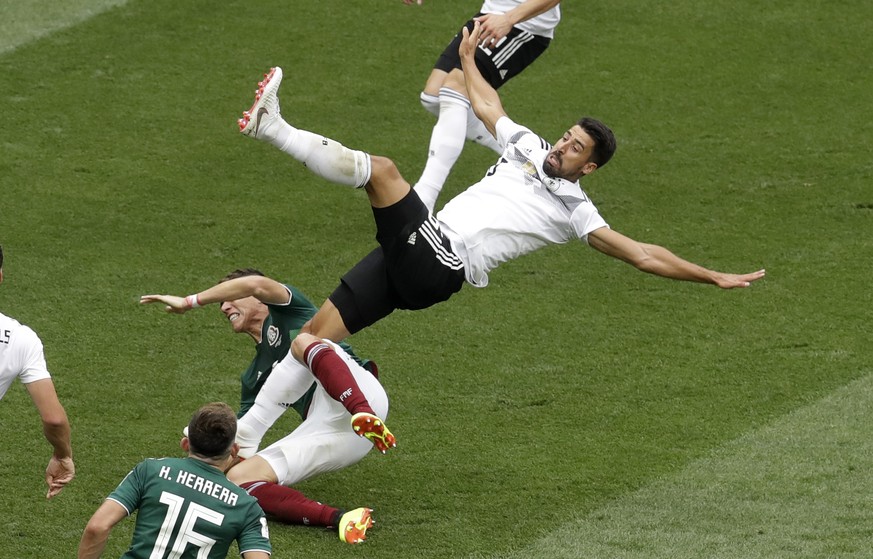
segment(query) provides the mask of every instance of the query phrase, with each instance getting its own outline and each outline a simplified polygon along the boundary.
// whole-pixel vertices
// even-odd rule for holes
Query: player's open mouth
[[[232,313],[228,315],[228,320],[232,322],[239,318],[239,313]]]
[[[547,162],[548,160],[549,164],[555,168],[557,168],[560,166],[560,162],[558,158],[555,154],[551,153],[547,156]]]

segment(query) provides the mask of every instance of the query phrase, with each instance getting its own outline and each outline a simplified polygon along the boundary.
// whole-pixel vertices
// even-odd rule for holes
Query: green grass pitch
[[[505,108],[518,121],[554,140],[582,114],[600,118],[614,128],[620,147],[612,162],[582,184],[613,228],[640,240],[665,245],[686,258],[723,271],[748,272],[766,266],[769,275],[750,289],[729,291],[642,275],[579,244],[543,250],[497,269],[487,290],[466,287],[450,302],[419,313],[400,312],[349,340],[361,353],[379,362],[392,405],[389,423],[398,438],[398,449],[298,487],[311,497],[341,507],[371,506],[377,522],[364,546],[344,546],[329,531],[271,524],[275,555],[386,558],[869,558],[873,512],[873,383],[870,274],[873,269],[873,73],[870,68],[873,4],[856,0],[825,2],[616,1],[603,3],[567,2],[555,42],[544,56],[501,92]],[[215,307],[178,317],[136,304],[142,293],[195,293],[238,266],[254,266],[322,301],[347,269],[375,244],[365,194],[325,183],[276,150],[238,135],[235,122],[264,70],[280,64],[287,74],[280,93],[286,119],[356,148],[392,157],[410,181],[423,169],[433,118],[420,107],[417,95],[437,55],[478,2],[425,0],[422,6],[358,0],[228,2],[79,1],[6,2],[0,9],[0,241],[6,252],[0,309],[35,328],[45,342],[48,364],[72,422],[78,477],[56,500],[45,502],[42,473],[50,453],[25,390],[15,384],[0,404],[0,557],[73,557],[86,520],[129,469],[144,457],[178,454],[179,431],[199,404],[213,400],[238,402],[238,376],[252,354],[248,338],[234,336]],[[495,156],[469,144],[449,179],[442,201],[479,178]],[[117,557],[127,548],[133,522],[116,527],[104,556]],[[289,416],[271,435],[295,427]]]

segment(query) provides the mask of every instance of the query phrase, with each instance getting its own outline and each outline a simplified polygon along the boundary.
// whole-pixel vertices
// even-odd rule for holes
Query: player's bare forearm
[[[71,431],[68,421],[62,423],[51,424],[49,423],[44,423],[43,429],[46,439],[52,446],[54,450],[53,454],[57,459],[72,458],[71,437]]]
[[[629,263],[639,270],[670,279],[713,284],[726,289],[741,287],[747,287],[753,282],[765,276],[764,269],[746,274],[731,274],[714,271],[680,258],[662,246],[638,242],[618,232],[606,227],[602,227],[588,234],[588,242],[591,247],[605,254]]]
[[[106,499],[90,519],[85,528],[79,545],[77,559],[95,559],[100,557],[105,547],[113,527],[128,514],[119,503]]]
[[[725,289],[748,287],[755,281],[765,276],[765,269],[746,274],[735,274],[718,272],[680,258],[667,249],[658,245],[640,244],[647,256],[634,264],[639,270],[670,279],[703,283],[709,283]]]
[[[77,559],[96,559],[100,557],[106,545],[108,538],[108,533],[102,536],[91,534],[86,531],[83,535],[78,550]]]
[[[232,279],[218,284],[192,296],[185,297],[166,295],[143,295],[140,300],[142,304],[158,302],[165,304],[165,311],[174,313],[182,314],[194,307],[234,300],[252,296],[267,304],[287,304],[292,296],[283,284],[263,276],[252,275]]]
[[[476,116],[483,122],[490,133],[496,136],[496,123],[501,117],[506,115],[496,91],[484,78],[475,63],[475,53],[478,43],[481,30],[481,25],[477,21],[471,34],[465,27],[462,31],[462,40],[459,49],[459,53],[464,74],[468,97]]]
[[[72,457],[70,426],[66,412],[59,400],[52,379],[42,379],[25,385],[32,400],[40,415],[43,425],[44,436],[54,449],[54,456],[59,459]]]

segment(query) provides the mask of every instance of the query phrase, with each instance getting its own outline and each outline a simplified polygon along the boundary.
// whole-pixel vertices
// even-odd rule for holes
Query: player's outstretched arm
[[[477,21],[471,34],[466,28],[462,29],[462,40],[459,47],[459,51],[466,84],[467,94],[476,115],[484,124],[490,133],[496,137],[496,124],[499,119],[506,115],[497,92],[482,76],[475,63],[475,52],[480,39],[481,25]]]
[[[96,511],[87,524],[80,541],[77,559],[95,559],[100,557],[108,540],[112,528],[127,515],[127,510],[116,501],[106,500]]]
[[[42,379],[25,385],[40,415],[43,425],[43,430],[46,440],[53,446],[53,454],[47,466],[45,473],[45,481],[49,488],[46,497],[50,499],[59,494],[62,489],[75,477],[75,468],[72,456],[71,439],[71,428],[65,411],[57,396],[52,379]]]
[[[282,284],[270,278],[254,275],[236,278],[218,284],[202,292],[184,297],[168,295],[143,295],[140,300],[140,304],[155,303],[163,303],[167,312],[182,314],[193,308],[213,303],[220,303],[252,296],[267,304],[286,304],[290,302],[292,296],[289,290]]]
[[[765,273],[763,269],[748,274],[734,274],[714,271],[680,258],[662,246],[638,242],[604,226],[588,234],[588,245],[607,255],[625,261],[641,271],[671,279],[713,284],[724,289],[747,287],[753,282],[764,277]]]

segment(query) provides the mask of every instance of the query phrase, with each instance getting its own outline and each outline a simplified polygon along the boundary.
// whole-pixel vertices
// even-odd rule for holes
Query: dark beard
[[[548,177],[553,178],[563,178],[558,175],[558,170],[549,163],[548,158],[543,161],[542,167],[544,172]]]

